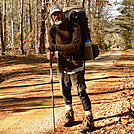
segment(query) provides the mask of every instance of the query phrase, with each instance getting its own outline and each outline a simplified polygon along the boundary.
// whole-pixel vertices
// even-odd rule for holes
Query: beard
[[[58,20],[60,21],[55,22],[57,21],[54,21],[55,26],[56,25],[60,25],[62,22],[62,20]]]

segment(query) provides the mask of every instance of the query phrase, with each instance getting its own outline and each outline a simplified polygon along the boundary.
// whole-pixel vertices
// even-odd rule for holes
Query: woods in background
[[[110,0],[0,0],[0,48],[2,52],[2,56],[3,55],[7,53],[14,54],[26,54],[45,53],[45,46],[44,46],[46,39],[47,30],[50,25],[49,14],[49,9],[52,4],[59,4],[63,6],[63,7],[68,6],[76,5],[84,7],[86,11],[88,19],[90,30],[90,32],[93,43],[98,44],[101,49],[104,49],[109,48],[109,44],[105,42],[105,38],[107,34],[111,34],[111,30],[114,23],[114,27],[118,25],[118,29],[120,30],[120,33],[125,43],[124,48],[129,48],[130,46],[133,47],[133,43],[134,41],[132,37],[133,37],[134,31],[134,23],[133,19],[134,13],[134,4],[133,0],[123,0],[122,4],[122,8],[119,9],[122,15],[118,16],[118,19],[114,20],[110,19],[111,18],[110,11],[110,7],[112,6],[109,1]],[[117,34],[117,28],[115,28],[112,33]],[[126,23],[129,22],[129,24]],[[118,33],[119,35],[119,30]]]

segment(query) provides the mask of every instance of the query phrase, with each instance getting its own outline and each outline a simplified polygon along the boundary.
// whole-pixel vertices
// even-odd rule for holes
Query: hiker
[[[83,108],[85,112],[85,118],[79,131],[82,133],[84,133],[93,129],[94,125],[93,121],[93,117],[91,109],[91,102],[86,91],[86,86],[84,77],[84,73],[85,71],[83,66],[84,60],[83,62],[82,50],[80,49],[81,39],[81,34],[79,25],[77,23],[73,23],[73,29],[71,34],[70,31],[69,24],[68,22],[64,17],[62,9],[59,5],[53,5],[50,10],[50,14],[52,19],[53,25],[49,30],[48,35],[48,41],[45,45],[46,49],[49,50],[46,55],[49,60],[53,58],[54,54],[58,51],[58,58],[57,62],[58,66],[58,76],[60,84],[60,88],[62,92],[65,104],[66,112],[65,116],[65,120],[62,125],[66,127],[70,127],[73,126],[74,122],[74,113],[72,105],[72,101],[71,88],[73,84],[81,101]],[[53,35],[55,32],[55,36]]]

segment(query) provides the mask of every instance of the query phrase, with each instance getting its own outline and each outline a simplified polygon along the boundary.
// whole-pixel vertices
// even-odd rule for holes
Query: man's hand
[[[46,48],[49,49],[50,49],[50,43],[48,41],[45,45]]]
[[[47,51],[46,58],[49,60],[53,59],[54,53],[55,52],[50,51],[48,53]]]
[[[52,43],[50,44],[48,41],[45,45],[46,49],[48,49],[52,51],[56,51],[56,45]]]

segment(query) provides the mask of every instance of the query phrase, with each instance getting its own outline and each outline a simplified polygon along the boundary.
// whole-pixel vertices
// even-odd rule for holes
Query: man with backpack
[[[81,35],[80,26],[76,23],[71,24],[73,26],[70,26],[70,23],[65,19],[64,14],[61,7],[58,5],[53,5],[50,10],[50,14],[52,19],[53,26],[50,29],[48,33],[48,41],[45,45],[46,49],[48,50],[47,53],[47,59],[52,59],[54,55],[55,52],[58,51],[58,76],[60,84],[60,88],[62,92],[65,104],[66,112],[65,116],[65,120],[62,125],[66,127],[70,127],[73,126],[74,122],[74,114],[72,105],[72,101],[71,88],[73,84],[81,101],[85,114],[85,118],[82,125],[81,129],[79,131],[82,133],[86,133],[87,131],[91,131],[94,128],[93,117],[91,109],[91,102],[86,91],[86,86],[84,77],[85,69],[83,65],[84,63],[83,49],[81,46]]]

